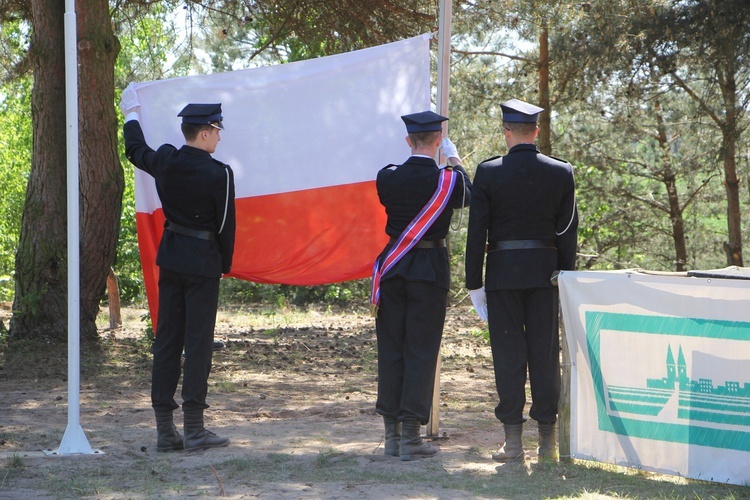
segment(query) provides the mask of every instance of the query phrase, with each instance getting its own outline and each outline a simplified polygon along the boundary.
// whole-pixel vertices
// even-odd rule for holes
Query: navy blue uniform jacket
[[[398,238],[408,225],[431,199],[437,188],[440,171],[434,159],[412,155],[406,162],[399,166],[389,166],[380,170],[377,176],[376,184],[379,198],[387,213],[386,233],[393,238]],[[450,272],[447,248],[433,248],[425,249],[413,248],[381,279],[385,280],[399,275],[408,280],[431,282],[442,288],[449,289],[450,281]],[[460,165],[452,168],[459,173],[452,195],[446,208],[425,233],[422,240],[427,241],[437,240],[446,238],[450,225],[453,209],[469,205],[471,201],[471,183],[464,169]],[[389,243],[378,258],[382,259],[385,253],[390,247]]]
[[[554,270],[574,270],[576,259],[578,218],[575,199],[575,183],[572,167],[569,163],[543,155],[533,144],[519,144],[510,149],[506,156],[492,158],[479,164],[474,180],[466,249],[466,287],[471,290],[482,288],[482,272],[486,254],[485,291],[550,287],[550,277]],[[556,242],[556,249],[495,250],[485,254],[486,243],[505,240],[550,240]]]
[[[126,155],[135,166],[151,175],[155,180],[157,191],[167,220],[191,229],[213,232],[216,236],[215,242],[165,230],[159,246],[156,263],[161,267],[172,271],[217,279],[230,271],[234,249],[236,221],[234,199],[234,176],[230,167],[212,158],[208,152],[186,145],[178,149],[168,144],[162,145],[155,151],[146,144],[140,124],[134,119],[124,125]],[[219,232],[223,222],[223,229]]]

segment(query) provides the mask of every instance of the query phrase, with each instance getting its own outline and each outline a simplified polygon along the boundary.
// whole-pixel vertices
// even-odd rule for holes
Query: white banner
[[[571,356],[571,453],[573,458],[592,460],[721,483],[750,484],[750,281],[740,280],[651,275],[627,272],[568,272],[560,273],[559,282],[566,333]]]

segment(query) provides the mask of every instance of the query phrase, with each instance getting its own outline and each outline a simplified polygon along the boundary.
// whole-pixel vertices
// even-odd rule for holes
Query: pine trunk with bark
[[[539,40],[540,53],[539,68],[539,106],[545,109],[540,115],[539,124],[538,146],[541,152],[546,155],[551,155],[551,114],[552,112],[550,98],[550,77],[549,73],[550,69],[549,40],[549,30],[546,22],[541,25]]]
[[[61,1],[31,0],[32,42],[30,52],[34,77],[32,95],[33,153],[16,262],[15,291],[10,336],[14,339],[41,339],[53,342],[64,342],[67,338],[67,191],[64,26],[65,3]],[[100,301],[105,292],[106,279],[116,251],[124,183],[123,174],[117,153],[117,123],[114,105],[114,65],[119,49],[119,43],[113,34],[107,0],[77,0],[76,5],[77,22],[80,201],[80,284],[81,338],[96,339],[95,321]]]
[[[657,123],[657,138],[661,152],[661,171],[659,176],[666,189],[668,201],[668,212],[672,230],[672,236],[675,253],[675,271],[680,272],[687,271],[687,250],[683,209],[680,202],[677,184],[677,177],[672,166],[673,157],[667,132],[667,127],[659,100],[654,100],[654,111]]]
[[[737,174],[736,155],[736,149],[739,135],[736,111],[737,101],[737,91],[734,76],[735,69],[731,59],[723,72],[719,71],[719,82],[724,100],[725,120],[722,124],[722,155],[724,171],[724,185],[726,190],[727,202],[728,239],[724,246],[728,266],[743,266],[741,209],[740,198],[740,180]]]

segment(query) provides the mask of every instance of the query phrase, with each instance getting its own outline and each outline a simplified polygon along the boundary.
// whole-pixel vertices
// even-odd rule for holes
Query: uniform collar
[[[186,153],[198,156],[206,157],[211,158],[211,154],[202,149],[191,146],[186,144],[182,146],[181,150]]]
[[[529,143],[522,143],[516,145],[508,151],[508,154],[523,151],[534,151],[538,153],[540,152],[536,146],[535,144]]]
[[[436,162],[433,158],[422,155],[411,155],[407,161],[407,163],[414,163],[426,165],[437,166]]]

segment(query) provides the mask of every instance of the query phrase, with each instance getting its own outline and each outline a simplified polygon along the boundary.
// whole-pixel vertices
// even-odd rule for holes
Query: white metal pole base
[[[58,450],[44,450],[45,455],[50,456],[82,455],[85,454],[105,454],[99,450],[92,448],[89,443],[81,426],[79,425],[68,425]]]

